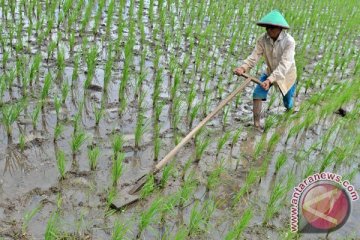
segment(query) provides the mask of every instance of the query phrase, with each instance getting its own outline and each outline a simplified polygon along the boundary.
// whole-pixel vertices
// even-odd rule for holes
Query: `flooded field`
[[[293,233],[290,229],[291,196],[296,186],[305,178],[315,173],[332,172],[347,180],[360,192],[360,110],[360,40],[359,33],[360,11],[356,1],[253,1],[105,0],[17,0],[11,1],[1,0],[1,6],[0,66],[0,239],[248,239],[360,239],[359,223],[360,201],[353,201],[349,218],[343,227],[328,234],[311,234]],[[251,83],[213,119],[156,175],[149,175],[144,187],[135,195],[128,194],[138,179],[147,173],[229,94],[245,80],[232,72],[252,50],[263,29],[254,23],[272,9],[280,9],[291,26],[289,31],[296,40],[297,86],[294,112],[285,112],[279,90],[272,87],[269,99],[263,104],[262,123],[265,129],[262,133],[252,127],[252,92],[255,84]],[[249,73],[257,77],[262,73],[262,63]]]

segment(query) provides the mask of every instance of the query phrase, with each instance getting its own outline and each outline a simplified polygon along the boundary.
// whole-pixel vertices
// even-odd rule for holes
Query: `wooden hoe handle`
[[[169,162],[180,149],[182,147],[204,126],[210,119],[214,116],[230,101],[248,85],[250,81],[252,81],[261,84],[259,80],[252,77],[246,74],[241,74],[247,79],[227,97],[223,100],[221,102],[216,108],[197,125],[188,135],[184,137],[178,145],[173,149],[159,162],[157,164],[155,167],[155,171],[153,172],[158,172],[163,166]]]

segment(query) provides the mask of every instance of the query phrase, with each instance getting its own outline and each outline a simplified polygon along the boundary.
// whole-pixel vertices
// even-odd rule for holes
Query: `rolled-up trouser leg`
[[[262,101],[266,101],[268,92],[270,90],[265,90],[259,85],[257,85],[254,90],[253,95],[253,110],[254,126],[256,127],[260,127],[260,122],[262,106]],[[266,74],[262,74],[259,79],[262,83],[263,82],[267,79],[267,75]]]
[[[287,110],[291,110],[293,108],[294,102],[294,97],[296,89],[296,82],[290,89],[284,97],[283,95],[283,101],[284,105]]]

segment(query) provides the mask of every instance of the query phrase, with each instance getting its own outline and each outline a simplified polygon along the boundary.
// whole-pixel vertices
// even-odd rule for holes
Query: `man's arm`
[[[234,73],[240,75],[243,73],[248,71],[256,65],[260,58],[263,54],[264,50],[262,41],[262,37],[260,37],[257,41],[256,45],[254,49],[250,55],[245,59],[243,64],[239,67],[234,70]]]

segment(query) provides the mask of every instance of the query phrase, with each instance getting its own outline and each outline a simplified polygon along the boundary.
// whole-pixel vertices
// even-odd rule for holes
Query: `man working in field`
[[[260,36],[253,51],[250,56],[248,56],[244,62],[244,64],[234,70],[235,74],[240,75],[248,71],[257,64],[261,56],[264,56],[267,66],[266,74],[264,73],[260,76],[261,86],[257,85],[253,93],[253,109],[254,125],[256,128],[260,128],[260,121],[262,105],[262,101],[266,101],[269,88],[273,85],[279,86],[278,87],[282,93],[284,105],[288,111],[293,108],[293,97],[295,92],[296,86],[295,82],[296,78],[296,69],[294,56],[295,54],[295,42],[292,36],[286,33],[284,29],[288,29],[289,25],[279,11],[274,10],[262,18],[256,25],[266,28],[266,33]]]

